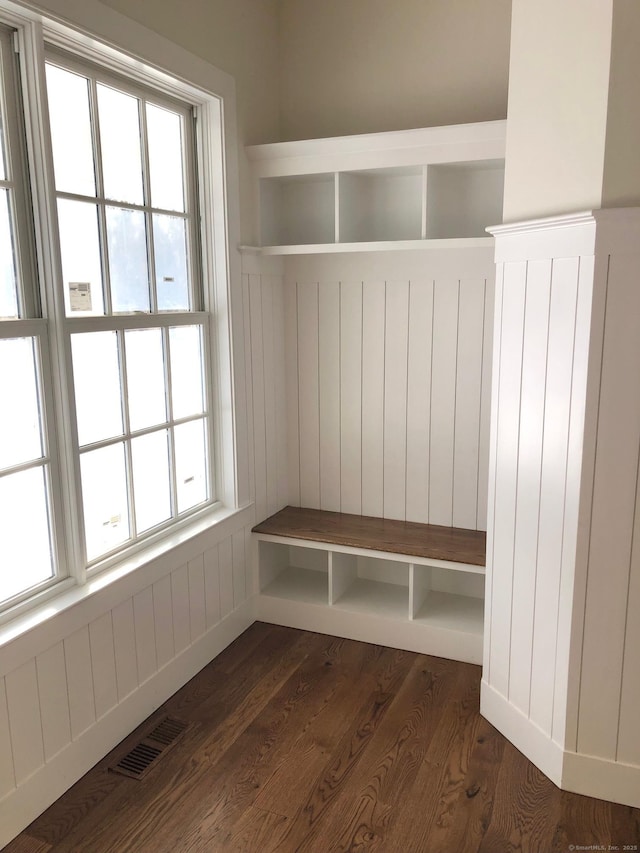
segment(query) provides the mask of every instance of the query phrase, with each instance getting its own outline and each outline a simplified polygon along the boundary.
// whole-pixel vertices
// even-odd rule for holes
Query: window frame
[[[35,259],[42,294],[41,318],[35,321],[45,335],[41,349],[44,402],[55,415],[49,418],[50,442],[64,448],[63,464],[51,463],[56,468],[55,500],[61,520],[55,536],[61,571],[43,594],[26,593],[25,600],[0,613],[0,623],[72,586],[81,587],[94,572],[83,563],[84,544],[78,519],[81,497],[78,486],[79,464],[70,478],[68,461],[75,459],[75,428],[69,388],[71,358],[68,322],[92,325],[104,318],[67,318],[45,333],[52,317],[64,317],[59,244],[54,232],[56,196],[51,148],[45,144],[48,134],[45,73],[46,50],[61,50],[106,71],[179,100],[194,106],[198,180],[196,191],[199,217],[197,241],[202,263],[202,311],[184,314],[183,322],[204,319],[206,326],[204,359],[205,379],[210,394],[209,431],[214,433],[210,446],[210,462],[215,472],[214,488],[217,501],[126,547],[108,559],[97,562],[96,570],[130,571],[242,507],[249,501],[246,471],[238,471],[237,445],[239,426],[236,418],[233,364],[239,352],[233,340],[232,301],[238,302],[239,259],[229,248],[231,241],[238,244],[239,223],[234,84],[231,78],[168,41],[108,9],[89,2],[81,10],[66,0],[53,0],[52,6],[62,9],[73,7],[74,27],[39,12],[34,3],[0,0],[0,22],[17,31],[15,36],[22,80],[25,133],[34,223]],[[156,315],[115,315],[124,327],[130,320],[136,328],[158,325]]]

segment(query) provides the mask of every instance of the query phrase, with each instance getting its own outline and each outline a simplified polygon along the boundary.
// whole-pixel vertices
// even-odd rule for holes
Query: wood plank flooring
[[[169,714],[194,725],[141,781],[117,775],[106,769],[134,745],[140,733],[136,731],[5,848],[5,853],[210,853],[218,851],[245,853],[366,853],[507,853],[511,851],[563,853],[575,845],[605,845],[604,849],[640,844],[640,811],[560,791],[478,714],[480,667],[257,622],[152,716],[153,721]]]

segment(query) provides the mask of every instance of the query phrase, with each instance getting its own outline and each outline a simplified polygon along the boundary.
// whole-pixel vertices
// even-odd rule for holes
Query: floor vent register
[[[114,772],[136,779],[142,779],[151,769],[157,765],[159,759],[167,753],[190,728],[190,724],[174,718],[166,717],[156,724],[152,730],[146,733],[136,745],[113,765],[109,769]]]

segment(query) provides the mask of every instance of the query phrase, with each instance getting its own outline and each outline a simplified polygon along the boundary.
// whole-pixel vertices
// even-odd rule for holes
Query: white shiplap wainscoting
[[[87,584],[88,593],[84,599],[3,644],[0,660],[0,848],[5,844],[252,623],[250,539],[253,516],[252,506],[230,517],[106,586],[98,579]]]
[[[640,209],[597,211],[495,229],[497,274],[490,461],[485,649],[481,712],[561,787],[584,794],[640,807],[640,739],[637,732],[640,701],[640,489],[638,474],[640,458]]]
[[[449,251],[426,250],[291,256],[285,259],[284,274],[289,503],[312,508],[475,529],[486,529],[486,508],[494,267],[490,248]]]
[[[247,402],[249,425],[249,468],[251,475],[251,491],[255,501],[256,523],[263,520],[285,506],[289,501],[287,450],[287,408],[285,350],[285,320],[283,263],[281,258],[244,253],[242,259],[243,302],[245,323],[245,351]]]

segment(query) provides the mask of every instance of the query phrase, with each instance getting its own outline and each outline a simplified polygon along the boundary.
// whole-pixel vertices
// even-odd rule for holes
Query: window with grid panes
[[[0,25],[0,416],[0,604],[49,583],[56,577],[58,562],[52,505],[52,471],[45,401],[46,359],[48,349],[46,324],[39,316],[28,199],[22,128],[19,112],[19,84],[11,29]]]
[[[49,285],[37,279],[21,109],[20,79],[10,29],[1,28],[3,94],[0,111],[0,395],[5,412],[0,419],[0,591],[1,608],[71,572],[65,555],[65,537],[76,536],[71,548],[85,568],[100,567],[139,542],[157,534],[213,502],[207,317],[202,300],[194,120],[190,105],[62,53],[48,51],[44,70],[54,202],[47,215],[59,262]],[[56,447],[49,364],[59,364],[69,430],[66,444]],[[62,492],[55,482],[61,471],[72,481],[74,524],[62,524]],[[48,339],[53,322],[61,356],[51,360]],[[51,306],[48,322],[41,318],[40,304]],[[49,286],[56,292],[43,295],[42,286]]]

